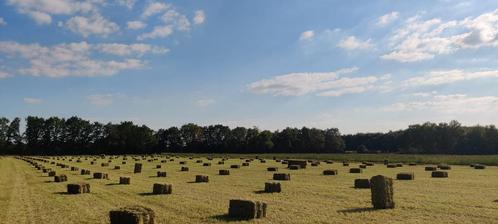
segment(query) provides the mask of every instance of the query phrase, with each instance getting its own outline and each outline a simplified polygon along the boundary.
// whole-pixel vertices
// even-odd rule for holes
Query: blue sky
[[[498,124],[498,1],[318,1],[231,1],[89,0],[4,0],[0,4],[0,116],[13,117],[30,115],[67,117],[75,115],[91,120],[106,122],[129,120],[157,129],[192,122],[204,125],[220,123],[233,127],[242,126],[273,130],[304,126],[322,128],[337,127],[344,133],[396,130],[415,123],[458,120],[465,124]]]

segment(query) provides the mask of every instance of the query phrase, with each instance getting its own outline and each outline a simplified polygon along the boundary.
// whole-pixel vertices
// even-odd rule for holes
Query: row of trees
[[[232,129],[222,125],[201,126],[194,124],[186,124],[180,127],[172,127],[155,131],[144,125],[137,125],[128,121],[117,124],[93,122],[76,117],[67,119],[56,117],[45,118],[30,116],[25,119],[26,123],[25,130],[21,134],[20,127],[21,119],[16,118],[11,121],[6,118],[0,118],[0,154],[39,154],[43,155],[62,154],[118,154],[176,152],[201,153],[340,153],[346,150],[363,153],[374,152],[434,154],[498,154],[498,129],[494,126],[479,126],[465,127],[455,121],[448,123],[426,123],[419,125],[411,125],[407,129],[385,133],[363,133],[348,135],[341,135],[338,129],[334,128],[323,130],[312,128],[287,128],[275,131],[261,130],[254,128],[237,127]]]

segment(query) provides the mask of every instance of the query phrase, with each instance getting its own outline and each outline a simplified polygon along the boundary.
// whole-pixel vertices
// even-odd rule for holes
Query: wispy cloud
[[[38,98],[26,97],[23,99],[24,103],[32,105],[40,104],[43,103],[43,100]]]
[[[370,39],[363,41],[358,39],[354,36],[348,36],[340,41],[337,46],[344,49],[349,50],[362,50],[371,49],[373,46]]]
[[[386,14],[378,18],[377,23],[375,23],[379,26],[385,26],[393,22],[398,19],[399,15],[399,12],[395,11],[392,12],[387,14]]]
[[[95,94],[87,96],[87,99],[89,103],[95,106],[103,107],[112,105],[113,104],[115,100],[125,97],[125,95],[120,93],[113,93],[111,94]]]
[[[299,39],[302,41],[304,41],[311,40],[314,36],[315,34],[313,30],[308,30],[303,32],[302,32]]]
[[[195,101],[195,105],[199,107],[206,107],[211,105],[215,103],[216,101],[214,99],[208,98],[203,98],[205,99],[200,99]]]
[[[199,25],[204,23],[206,18],[205,14],[203,10],[197,10],[196,12],[195,10],[195,14],[193,19],[194,23],[194,24]]]

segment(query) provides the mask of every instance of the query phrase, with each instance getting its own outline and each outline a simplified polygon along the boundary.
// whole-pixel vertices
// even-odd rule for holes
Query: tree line
[[[194,153],[340,153],[354,151],[361,153],[408,153],[431,154],[498,154],[498,131],[495,126],[479,126],[465,127],[456,121],[448,123],[427,123],[410,126],[406,129],[384,133],[363,133],[342,135],[337,128],[321,129],[303,127],[299,128],[287,128],[275,131],[261,130],[255,127],[251,128],[240,127],[232,128],[222,125],[199,126],[191,123],[178,127],[172,127],[165,129],[154,130],[144,125],[137,125],[130,121],[125,121],[117,124],[93,122],[76,117],[64,118],[54,117],[46,118],[30,116],[25,119],[25,127],[23,132],[20,131],[21,118],[10,120],[6,118],[0,118],[0,154],[54,155],[69,154],[141,154],[171,152]]]

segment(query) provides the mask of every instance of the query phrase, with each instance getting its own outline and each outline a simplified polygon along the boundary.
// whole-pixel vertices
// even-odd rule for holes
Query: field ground
[[[109,159],[98,159],[95,165],[90,164],[91,158],[80,163],[58,160],[54,161],[96,172],[107,172],[111,180],[96,180],[78,173],[47,164],[44,165],[68,176],[68,182],[64,183],[54,183],[53,179],[25,162],[11,157],[0,157],[0,223],[11,223],[108,223],[108,214],[110,210],[130,205],[142,205],[152,208],[157,214],[157,223],[355,223],[498,223],[498,167],[490,166],[483,170],[476,170],[468,166],[452,166],[447,179],[430,178],[430,172],[424,171],[424,165],[389,168],[381,164],[377,164],[364,170],[362,174],[348,174],[349,167],[343,167],[341,163],[325,164],[300,170],[287,170],[286,166],[269,159],[264,164],[255,159],[249,166],[238,169],[230,169],[231,176],[218,176],[218,169],[229,169],[230,164],[241,164],[240,154],[221,165],[216,165],[220,158],[214,158],[211,162],[213,166],[206,167],[187,158],[180,158],[160,164],[160,160],[151,162],[141,161],[144,165],[142,174],[133,174],[133,166],[135,162],[129,155],[126,166],[121,164],[123,158],[114,159],[108,168],[99,165]],[[370,202],[370,190],[352,188],[354,178],[367,178],[380,174],[395,178],[396,172],[415,172],[415,181],[394,181],[394,193],[396,208],[388,210],[372,210]],[[268,216],[263,219],[251,221],[231,221],[226,219],[229,199],[241,198],[262,201],[268,203]],[[291,181],[281,181],[283,193],[266,194],[257,192],[264,188],[264,183],[271,181],[272,173],[265,170],[271,166],[279,167],[279,172],[291,173]],[[91,183],[91,194],[65,195],[66,184],[77,182]],[[173,183],[173,195],[150,195],[154,183]],[[192,183],[196,174],[206,174],[211,179],[209,183]],[[131,176],[132,185],[116,185],[120,176]],[[339,176],[323,176],[322,171],[330,168],[339,170]],[[178,161],[187,161],[190,172],[179,172],[181,166]],[[158,170],[167,172],[168,177],[164,178],[155,177]],[[437,158],[432,156],[419,156],[427,162]],[[120,170],[113,170],[115,165],[121,166]],[[161,169],[154,168],[159,164],[163,165]],[[303,154],[301,158],[309,158],[307,154]],[[359,164],[350,164],[351,168]],[[203,161],[208,162],[204,156]]]

